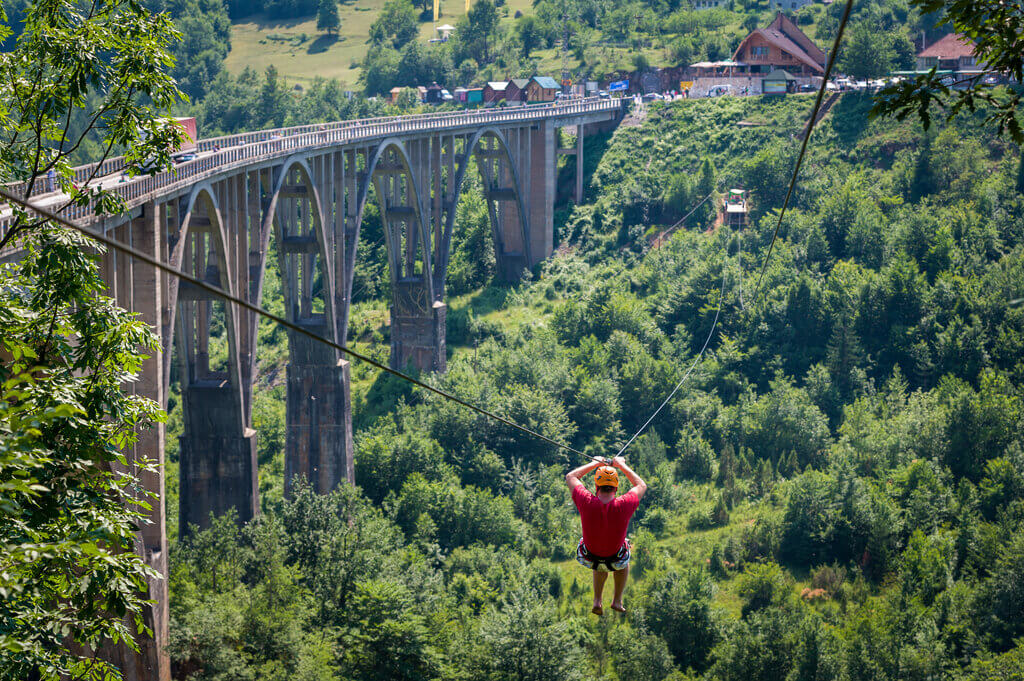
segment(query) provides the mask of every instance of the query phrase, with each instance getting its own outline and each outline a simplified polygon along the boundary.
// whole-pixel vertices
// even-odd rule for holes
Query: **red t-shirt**
[[[638,507],[640,501],[634,489],[606,504],[601,501],[582,484],[572,489],[572,498],[581,516],[583,542],[592,554],[603,557],[613,557],[624,544],[630,519]]]

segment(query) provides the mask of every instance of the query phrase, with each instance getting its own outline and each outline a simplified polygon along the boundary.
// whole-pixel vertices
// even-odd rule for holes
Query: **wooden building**
[[[951,33],[940,39],[917,54],[917,71],[928,71],[935,66],[939,70],[976,72],[984,70],[975,57],[975,45],[967,38],[959,34]]]
[[[556,95],[560,90],[560,86],[553,78],[545,76],[535,76],[527,83],[525,101],[530,102],[554,102]]]
[[[526,101],[526,89],[531,79],[512,79],[507,83],[505,100],[511,103],[521,103]]]
[[[768,27],[755,29],[743,40],[733,56],[733,61],[742,63],[748,67],[747,73],[752,75],[761,74],[769,74],[774,71],[781,70],[798,77],[822,76],[827,59],[824,52],[813,43],[794,22],[780,12]]]
[[[493,81],[487,83],[483,90],[483,101],[486,106],[493,106],[505,99],[508,81]]]

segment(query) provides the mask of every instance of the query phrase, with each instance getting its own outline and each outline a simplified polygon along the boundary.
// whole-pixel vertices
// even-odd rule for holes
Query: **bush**
[[[650,531],[656,538],[660,539],[664,537],[668,529],[669,514],[663,508],[656,508],[647,513],[641,522],[642,527]]]

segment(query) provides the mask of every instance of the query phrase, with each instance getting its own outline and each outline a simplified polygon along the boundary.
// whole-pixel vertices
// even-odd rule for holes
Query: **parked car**
[[[652,92],[643,95],[642,100],[649,102],[660,100],[663,98],[659,93]]]
[[[610,98],[610,94],[607,91],[601,90],[596,93],[599,98],[606,99]]]

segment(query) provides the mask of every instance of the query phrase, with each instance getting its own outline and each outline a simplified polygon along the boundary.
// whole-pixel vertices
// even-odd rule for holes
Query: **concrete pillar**
[[[165,425],[157,422],[152,427],[138,431],[136,443],[125,453],[130,465],[146,458],[155,464],[155,470],[139,473],[141,487],[154,496],[145,499],[152,507],[147,516],[148,523],[141,526],[135,549],[158,574],[148,580],[147,596],[154,604],[145,607],[143,617],[154,636],[138,638],[139,652],[122,645],[103,652],[103,656],[116,664],[122,671],[126,681],[170,681],[169,659],[164,649],[168,640],[167,542],[165,520],[164,468],[165,456]],[[160,272],[142,262],[131,262],[131,279],[125,283],[130,290],[122,290],[118,296],[118,303],[136,313],[139,319],[160,333],[164,306]],[[141,216],[131,222],[125,241],[138,250],[157,258],[162,257],[160,205],[150,202],[143,206]],[[166,405],[162,373],[163,361],[162,350],[146,350],[148,358],[143,361],[138,380],[127,387],[134,395],[150,398],[162,406]],[[108,250],[106,258],[117,257]]]
[[[576,169],[575,184],[575,201],[576,205],[581,205],[583,198],[583,183],[584,171],[583,167],[584,157],[583,151],[584,129],[583,123],[580,123],[577,127],[576,153],[575,156]]]
[[[350,366],[347,361],[337,359],[333,349],[304,335],[291,332],[289,336],[290,361],[286,369],[287,394],[286,423],[285,493],[291,495],[294,477],[305,477],[317,493],[327,493],[344,482],[354,483],[353,458],[354,449],[351,422]],[[317,336],[331,337],[331,333],[322,315],[302,324]]]
[[[202,381],[185,387],[182,393],[186,433],[180,437],[179,463],[180,481],[179,534],[187,534],[190,523],[204,528],[209,525],[210,515],[219,516],[234,508],[239,521],[244,523],[256,516],[259,511],[256,434],[253,430],[240,428],[240,415],[234,388],[226,381]]]
[[[403,371],[408,366],[423,371],[445,372],[446,368],[446,346],[445,341],[446,319],[446,305],[441,301],[430,301],[424,281],[398,281],[395,287],[391,312],[391,352],[390,363],[393,368]]]
[[[505,282],[518,282],[524,270],[529,268],[531,264],[527,261],[523,222],[519,210],[518,193],[516,192],[514,170],[508,159],[500,156],[495,173],[497,185],[507,192],[496,204],[501,250],[496,253],[498,276]],[[524,196],[524,205],[530,205],[528,196]],[[519,187],[519,191],[525,191],[524,187]]]
[[[555,126],[545,119],[531,129],[528,193],[529,226],[530,256],[529,266],[531,267],[553,254],[553,215],[555,196],[555,175],[556,165]]]

